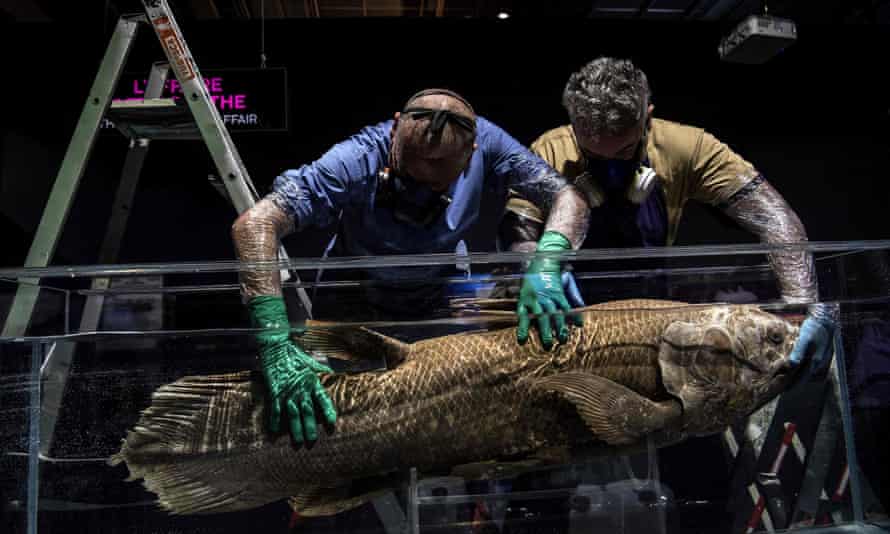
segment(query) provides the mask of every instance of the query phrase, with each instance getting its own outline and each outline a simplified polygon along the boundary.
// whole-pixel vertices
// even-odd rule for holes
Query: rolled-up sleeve
[[[342,142],[335,145],[316,161],[298,168],[285,171],[274,180],[270,196],[294,221],[294,227],[298,231],[308,227],[323,227],[333,222],[341,210],[349,206],[367,202],[370,195],[369,187],[389,149],[387,122],[376,126],[365,128],[359,133]]]
[[[690,160],[689,196],[699,201],[712,205],[717,205],[727,201],[730,197],[748,184],[759,174],[752,164],[745,160],[725,144],[716,139],[713,135],[701,130],[700,137]]]

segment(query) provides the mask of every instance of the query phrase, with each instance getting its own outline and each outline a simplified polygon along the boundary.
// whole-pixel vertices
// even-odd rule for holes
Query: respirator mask
[[[575,186],[586,196],[590,208],[600,207],[610,197],[620,194],[635,204],[641,204],[653,190],[658,182],[658,178],[654,170],[648,166],[648,159],[645,153],[649,129],[644,124],[642,134],[632,157],[628,159],[605,159],[589,153],[581,148],[586,164],[586,170],[576,178]]]

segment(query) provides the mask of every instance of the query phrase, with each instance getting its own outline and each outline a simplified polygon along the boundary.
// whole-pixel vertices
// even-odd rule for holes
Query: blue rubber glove
[[[563,289],[568,298],[569,303],[575,308],[585,307],[586,306],[574,277],[570,271],[564,271],[561,277]]]
[[[565,319],[567,315],[573,324],[580,326],[584,322],[579,314],[568,314],[571,308],[563,289],[562,272],[559,261],[553,258],[535,258],[526,271],[520,291],[517,312],[519,319],[517,334],[518,343],[523,344],[527,341],[530,323],[529,313],[537,315],[539,331],[542,344],[548,349],[553,342],[551,318],[556,327],[558,339],[564,343],[568,337],[568,329]],[[571,245],[567,238],[558,232],[548,231],[542,235],[537,248],[537,252],[571,251]],[[581,297],[576,290],[576,296]]]
[[[263,374],[267,385],[269,398],[270,430],[276,434],[285,419],[295,443],[314,442],[318,436],[315,409],[317,405],[327,424],[332,425],[336,422],[336,411],[330,398],[318,378],[318,373],[334,373],[331,369],[319,363],[291,340],[289,323],[283,298],[276,296],[257,296],[247,303],[253,327],[265,329],[255,335],[259,348]]]
[[[807,317],[802,324],[797,340],[789,357],[790,361],[797,365],[803,364],[807,365],[806,374],[809,377],[821,371],[830,364],[833,348],[832,342],[838,323],[837,307],[825,304],[816,304],[811,306]]]

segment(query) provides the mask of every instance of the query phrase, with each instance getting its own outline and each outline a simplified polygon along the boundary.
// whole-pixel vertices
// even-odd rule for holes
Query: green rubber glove
[[[584,322],[579,314],[567,314],[571,309],[563,290],[560,262],[553,258],[535,258],[526,271],[520,291],[517,312],[519,316],[519,324],[517,330],[517,340],[521,345],[527,341],[530,323],[529,312],[537,315],[539,331],[542,344],[549,349],[553,342],[551,319],[555,324],[559,340],[564,343],[568,337],[568,328],[565,321],[567,315],[574,324],[580,326]],[[536,249],[539,252],[554,252],[571,250],[571,245],[568,239],[558,232],[546,231],[541,238]]]
[[[319,408],[327,424],[334,425],[337,415],[333,403],[318,378],[317,373],[332,373],[331,368],[319,363],[291,340],[289,323],[283,298],[276,296],[259,296],[250,300],[247,305],[253,327],[266,329],[254,335],[259,346],[261,365],[269,395],[270,431],[279,432],[284,412],[293,439],[297,444],[316,441],[318,436],[315,408]]]

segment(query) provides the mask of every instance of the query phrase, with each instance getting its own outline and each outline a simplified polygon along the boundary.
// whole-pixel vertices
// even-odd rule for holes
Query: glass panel
[[[52,281],[62,285],[51,284],[46,280],[21,276],[20,272],[9,269],[3,271],[6,275],[0,273],[0,318],[4,326],[0,337],[13,337],[28,334],[34,336],[46,336],[61,335],[70,332],[71,291],[64,286],[72,282],[57,278]],[[75,288],[78,283],[83,281],[74,281]]]
[[[31,411],[32,401],[38,400],[36,372],[31,368],[35,361],[40,362],[31,352],[41,346],[30,343],[6,344],[0,342],[0,499],[2,499],[0,525],[9,525],[11,532],[26,532],[29,524],[29,505],[37,506],[29,493],[29,473],[37,463],[37,458],[29,453],[32,419],[35,414]]]
[[[298,528],[307,532],[500,531],[721,532],[854,525],[886,520],[886,448],[880,429],[888,428],[888,321],[890,242],[812,243],[823,302],[840,305],[841,324],[833,367],[788,391],[751,416],[672,444],[657,441],[657,431],[643,433],[634,450],[604,447],[601,439],[591,442],[585,404],[554,383],[538,383],[548,393],[526,405],[527,385],[572,369],[571,344],[533,356],[515,343],[515,302],[491,298],[515,298],[527,256],[512,254],[433,255],[293,261],[288,265],[241,266],[229,263],[54,267],[29,271],[1,270],[4,308],[10,309],[17,280],[38,280],[42,288],[29,335],[2,338],[2,499],[15,533],[28,529],[28,473],[37,473],[39,532],[106,531],[208,532]],[[782,304],[763,245],[582,251],[566,257],[586,304],[641,298],[686,302],[652,312],[653,303],[636,303],[627,311],[587,311],[584,332],[594,340],[626,330],[630,339],[654,328],[652,358],[618,365],[627,376],[649,372],[660,389],[646,402],[667,403],[645,412],[661,414],[682,396],[668,384],[662,361],[686,345],[665,330],[678,322],[669,313],[689,313],[720,302],[750,303],[784,321],[800,323],[807,308]],[[167,438],[180,452],[163,454],[143,443],[144,458],[111,466],[108,461],[151,406],[158,411],[165,401],[158,389],[183,379],[255,369],[258,349],[238,287],[238,269],[283,269],[297,275],[284,285],[296,341],[340,374],[364,375],[325,382],[341,412],[336,433],[323,436],[313,449],[291,449],[284,434],[269,439],[266,412],[238,419],[239,408],[266,402],[262,374],[231,376],[174,397]],[[231,513],[171,515],[157,506],[158,488],[127,480],[131,463],[144,461],[167,473],[206,463],[214,482],[241,492]],[[212,438],[201,443],[222,451],[185,452],[193,397],[204,398],[208,387],[247,396],[200,424]],[[757,348],[739,349],[743,335],[721,322],[733,334],[721,350],[676,359],[686,376],[702,371],[712,380],[728,380],[705,370],[710,357],[748,358]],[[297,515],[285,500],[292,489],[255,500],[275,482],[314,468],[326,487],[308,488]],[[358,330],[359,326],[407,343],[463,332],[425,345],[429,359],[402,361],[404,345]],[[536,444],[583,437],[580,447],[510,448],[531,427]],[[301,329],[298,289],[311,299],[313,321]],[[32,429],[27,413],[37,392],[35,370],[41,371],[37,430]],[[606,412],[606,429],[618,429],[631,407]],[[383,420],[364,433],[354,429],[362,417]],[[351,413],[348,402],[377,398],[369,407]],[[643,317],[632,327],[605,318],[633,316]],[[238,439],[260,429],[253,449]],[[524,356],[539,367],[509,367]],[[329,516],[355,496],[357,506]],[[336,477],[323,479],[331,465],[344,470]],[[596,389],[592,399],[607,398],[609,389]],[[178,495],[178,507],[198,498]],[[282,457],[268,454],[278,443]],[[731,380],[715,391],[731,390]]]

